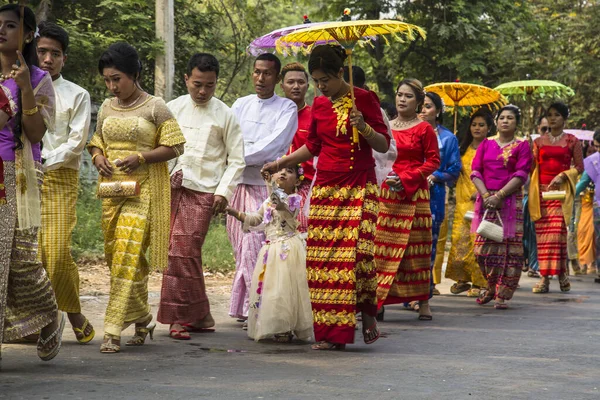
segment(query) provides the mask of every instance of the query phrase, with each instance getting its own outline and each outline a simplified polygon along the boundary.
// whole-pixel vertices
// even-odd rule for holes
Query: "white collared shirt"
[[[44,166],[45,171],[58,169],[62,167],[72,169],[79,170],[82,153],[84,149],[88,138],[91,120],[91,103],[89,93],[81,87],[59,76],[53,83],[56,96],[56,105],[54,130],[48,130],[43,138],[42,158],[45,159]]]
[[[241,130],[233,112],[225,103],[213,96],[206,104],[198,105],[188,94],[171,101],[167,105],[177,120],[186,140],[183,154],[174,161],[174,166],[171,170],[171,175],[180,170],[183,174],[183,187],[196,191],[222,196],[229,200],[240,178],[245,165],[244,160],[244,148]]]
[[[244,170],[241,183],[252,185],[266,185],[260,173],[261,168],[265,163],[273,161],[287,152],[297,130],[298,121],[296,104],[291,100],[275,95],[268,99],[261,99],[254,94],[236,100],[232,108],[241,126],[244,143],[246,168]]]

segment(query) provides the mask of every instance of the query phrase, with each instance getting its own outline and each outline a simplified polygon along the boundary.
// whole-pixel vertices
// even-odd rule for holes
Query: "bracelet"
[[[100,155],[102,155],[102,153],[96,153],[93,155],[92,156],[91,161],[92,159],[92,164],[95,165],[95,158]]]
[[[491,197],[491,194],[488,192],[487,192],[483,194],[482,197],[483,199],[487,199],[487,198]]]
[[[500,189],[496,194],[496,198],[497,197],[501,200],[505,199],[507,196],[506,192],[504,190]]]
[[[140,151],[139,153],[138,151],[137,155],[138,159],[138,163],[141,165],[147,162],[146,161],[146,160]]]
[[[22,112],[24,115],[31,116],[35,115],[39,110],[38,106],[36,104],[36,106],[30,109],[23,109]]]
[[[375,136],[375,132],[372,127],[371,127],[367,124],[364,130],[362,131],[360,131],[360,133],[364,138],[368,140],[374,138]]]

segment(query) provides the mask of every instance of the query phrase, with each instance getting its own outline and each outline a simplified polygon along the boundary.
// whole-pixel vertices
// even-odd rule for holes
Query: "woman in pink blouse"
[[[475,208],[475,214],[472,225],[472,231],[476,231],[483,219],[503,225],[503,242],[496,242],[478,234],[475,239],[474,252],[481,270],[488,282],[487,290],[482,290],[477,303],[483,305],[496,298],[495,309],[508,309],[506,302],[511,299],[518,284],[523,266],[523,251],[522,240],[523,230],[522,207],[522,193],[521,188],[526,181],[531,168],[532,156],[528,142],[514,137],[521,116],[519,108],[509,104],[501,109],[496,119],[499,134],[482,142],[478,148],[472,164],[471,178],[478,192]]]

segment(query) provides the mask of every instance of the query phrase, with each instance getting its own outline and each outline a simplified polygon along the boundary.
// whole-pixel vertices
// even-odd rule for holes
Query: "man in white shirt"
[[[59,309],[67,313],[77,339],[81,343],[87,343],[92,340],[95,334],[93,327],[82,313],[79,297],[79,276],[77,267],[71,255],[71,237],[76,224],[76,206],[78,194],[81,155],[88,139],[91,117],[91,103],[89,94],[86,90],[62,77],[61,72],[67,57],[69,37],[66,31],[55,23],[43,22],[39,28],[40,35],[37,50],[40,67],[51,75],[56,96],[56,111],[55,126],[50,128],[43,138],[42,154],[44,173],[44,182],[42,188],[42,226],[40,236],[40,251],[42,262],[47,271],[55,293]]]
[[[167,104],[178,122],[186,140],[184,153],[175,160],[171,173],[171,234],[169,252],[169,265],[163,276],[161,299],[157,320],[162,323],[170,324],[170,336],[175,339],[190,339],[189,332],[199,332],[213,329],[215,323],[210,311],[209,301],[206,293],[201,254],[203,244],[210,225],[211,218],[225,210],[244,169],[244,147],[241,129],[233,112],[226,104],[214,97],[219,71],[219,63],[212,54],[198,53],[191,57],[184,77],[188,93]]]
[[[242,175],[241,183],[237,186],[231,201],[231,206],[242,212],[256,212],[268,195],[266,185],[262,178],[260,171],[265,162],[276,160],[287,152],[297,129],[297,106],[293,101],[276,95],[275,88],[280,79],[281,62],[275,55],[268,53],[258,56],[255,61],[252,77],[256,94],[237,99],[232,108],[241,126],[244,143],[246,167]],[[252,277],[258,254],[265,237],[262,232],[243,232],[241,223],[229,215],[227,222],[228,235],[232,245],[236,261],[236,271],[231,294],[230,316],[243,320],[247,319],[249,307],[249,294]]]

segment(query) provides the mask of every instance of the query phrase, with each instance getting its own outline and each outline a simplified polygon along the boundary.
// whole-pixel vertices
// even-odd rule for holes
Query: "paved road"
[[[386,311],[386,321],[381,326],[385,336],[372,346],[357,343],[345,352],[315,352],[303,343],[290,344],[256,343],[247,339],[237,323],[226,316],[226,295],[212,301],[219,329],[216,333],[195,335],[191,341],[175,341],[167,337],[167,327],[161,326],[152,342],[140,348],[128,348],[116,355],[99,354],[100,337],[87,346],[77,345],[69,328],[65,332],[65,344],[57,359],[48,363],[38,361],[33,345],[8,345],[5,349],[0,372],[0,399],[268,399],[585,399],[600,399],[600,285],[593,283],[592,277],[573,278],[573,290],[567,294],[557,292],[558,281],[553,280],[550,295],[533,295],[530,290],[535,281],[524,277],[509,310],[503,311],[476,305],[473,299],[446,294],[433,299],[434,320],[430,322],[416,321],[417,313],[390,306]],[[106,298],[85,302],[86,311],[93,310],[92,321],[100,328]],[[449,293],[447,284],[441,286],[442,293]],[[152,299],[155,305],[158,297],[154,292]]]

